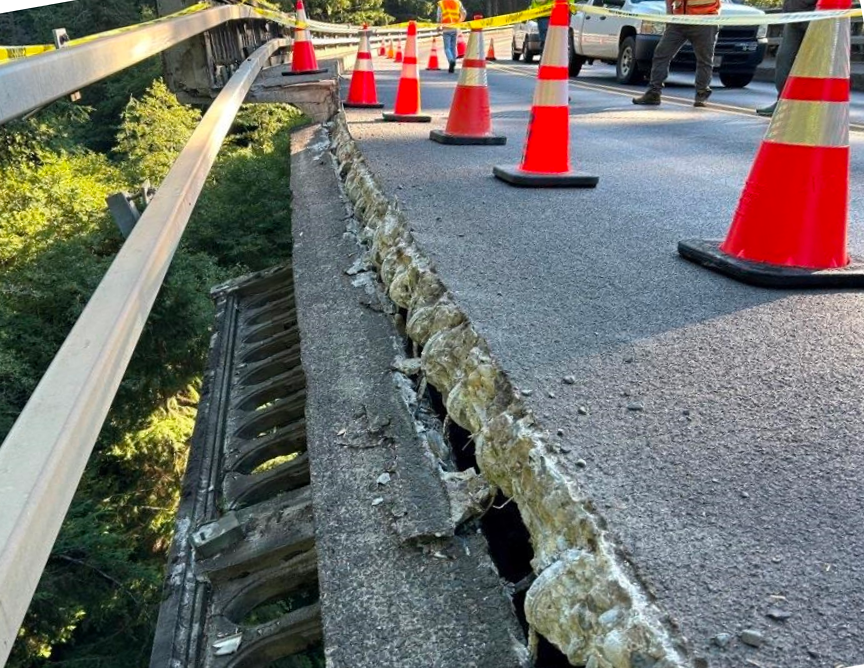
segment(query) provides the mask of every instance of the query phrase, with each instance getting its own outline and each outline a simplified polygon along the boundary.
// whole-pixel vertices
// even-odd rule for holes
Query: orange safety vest
[[[720,0],[673,0],[673,14],[702,15],[707,15],[718,14],[720,11]]]
[[[439,0],[438,4],[441,10],[441,23],[443,24],[458,23],[460,18],[460,5],[459,0]]]

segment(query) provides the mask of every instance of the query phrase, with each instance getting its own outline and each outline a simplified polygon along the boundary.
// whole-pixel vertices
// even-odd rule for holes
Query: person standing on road
[[[806,33],[809,22],[797,22],[784,25],[782,40],[775,59],[775,85],[779,96],[782,92]],[[817,0],[783,0],[782,9],[783,13],[794,12],[815,11]],[[767,107],[755,110],[758,115],[768,117],[772,116],[777,106],[777,100]]]
[[[460,23],[465,20],[467,13],[460,0],[439,0],[437,4],[437,23],[446,25]],[[443,30],[443,46],[446,57],[449,63],[448,73],[454,73],[457,59],[457,40],[458,30],[451,28],[449,29],[445,27]]]
[[[541,54],[543,50],[548,29],[549,21],[549,16],[542,17],[535,18],[538,28],[538,36],[540,44],[539,46]],[[545,5],[549,3],[549,0],[532,0],[529,9],[534,9]]]
[[[661,104],[661,93],[664,83],[668,76],[671,62],[687,41],[691,42],[697,63],[695,81],[696,92],[694,103],[694,107],[705,107],[711,92],[710,84],[713,74],[713,62],[718,29],[717,25],[687,25],[670,23],[666,25],[664,33],[656,47],[653,58],[648,90],[643,95],[632,100],[634,104],[656,106]],[[720,0],[666,0],[667,13],[679,15],[717,15],[720,11]]]

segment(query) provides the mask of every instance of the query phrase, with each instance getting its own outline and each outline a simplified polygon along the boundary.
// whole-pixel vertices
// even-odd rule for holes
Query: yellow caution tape
[[[70,40],[67,46],[74,46],[90,42],[97,39],[116,35],[167,21],[184,16],[202,11],[211,7],[210,2],[200,2],[196,4],[174,13],[149,21],[140,23]],[[55,50],[55,45],[44,45],[12,46],[0,47],[0,65],[5,61],[37,55]]]
[[[704,15],[680,15],[639,13],[584,4],[570,3],[570,12],[580,12],[600,16],[643,20],[658,23],[671,23],[691,25],[774,25],[808,21],[859,17],[863,15],[861,8],[845,10],[824,10],[743,16]],[[554,2],[542,6],[514,13],[454,24],[441,24],[425,22],[417,22],[417,28],[436,28],[479,29],[503,27],[550,15]],[[407,27],[407,22],[384,26],[385,29],[401,29]]]
[[[571,10],[588,14],[610,17],[636,19],[657,23],[670,23],[690,25],[717,25],[721,26],[738,25],[773,25],[809,21],[858,17],[862,16],[862,8],[844,10],[818,10],[807,12],[797,12],[742,16],[723,16],[722,13],[717,15],[681,15],[637,13],[588,5],[577,4],[571,6]]]
[[[54,50],[54,45],[31,45],[29,46],[0,46],[0,62],[8,60],[23,58]]]
[[[696,25],[774,25],[808,21],[862,17],[862,9],[830,10],[768,14],[753,16],[690,15],[650,14],[631,12],[579,3],[570,5],[571,12],[580,12],[600,16],[643,20],[654,23]],[[433,22],[419,21],[415,22],[418,29],[484,29],[505,27],[550,15],[554,2],[542,6],[509,14],[445,25]],[[299,24],[293,15],[265,7],[248,4],[245,0],[244,4],[261,17],[289,27],[309,28],[323,32],[352,33],[357,31],[355,27],[309,20],[307,24]],[[201,2],[169,15],[145,22],[71,40],[68,46],[74,46],[196,13],[212,7],[211,2]],[[29,45],[25,46],[0,46],[0,65],[10,60],[24,58],[54,50],[54,45]],[[400,30],[408,27],[408,21],[374,28],[378,30]]]

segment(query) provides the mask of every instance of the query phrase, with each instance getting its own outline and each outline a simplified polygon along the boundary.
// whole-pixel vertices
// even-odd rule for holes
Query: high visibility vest
[[[532,9],[548,4],[549,0],[533,0],[530,4],[529,9]]]
[[[718,14],[720,11],[720,0],[673,0],[673,14],[702,15],[707,15]]]
[[[443,24],[458,23],[460,19],[460,4],[459,0],[439,0],[438,4],[441,10],[441,23]]]

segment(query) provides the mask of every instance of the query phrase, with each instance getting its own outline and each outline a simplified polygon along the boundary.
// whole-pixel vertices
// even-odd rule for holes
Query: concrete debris
[[[493,491],[487,481],[477,473],[473,467],[461,472],[442,472],[441,477],[445,484],[450,501],[451,517],[454,528],[474,517],[482,515],[488,508],[493,498]]]
[[[380,505],[384,502],[384,498],[382,497],[378,497],[374,499],[373,500],[371,504],[374,507]]]
[[[766,614],[767,617],[776,621],[785,621],[791,617],[791,613],[787,611],[782,610],[778,608],[770,608]]]
[[[391,476],[389,472],[384,472],[378,477],[376,481],[377,485],[382,486],[389,484],[391,480]]]
[[[712,636],[711,642],[722,649],[725,649],[730,643],[732,639],[732,635],[728,633],[719,633],[713,637]]]
[[[238,633],[222,638],[213,643],[214,655],[217,656],[224,656],[236,653],[240,646],[242,641],[242,633]]]
[[[371,246],[370,256],[391,299],[407,311],[407,334],[422,348],[421,365],[428,381],[442,394],[450,418],[474,436],[478,466],[491,494],[494,489],[515,500],[534,547],[533,567],[538,576],[526,596],[525,611],[530,626],[565,653],[572,664],[598,668],[677,668],[685,666],[682,645],[620,558],[572,479],[559,470],[544,436],[485,343],[452,299],[413,240],[407,220],[383,193],[352,139],[343,115],[338,115],[332,126],[333,149],[345,192],[354,205],[361,240]],[[459,479],[453,513],[461,518],[467,505]],[[574,385],[575,376],[564,376],[563,384]]]
[[[393,365],[393,369],[407,376],[417,376],[421,371],[421,360],[418,358],[402,358],[394,361]]]
[[[215,555],[239,541],[244,537],[244,530],[235,512],[231,511],[222,516],[219,520],[204,524],[191,534],[190,541],[201,558],[208,558]]]
[[[764,636],[759,631],[747,629],[742,631],[739,636],[740,640],[744,643],[753,647],[759,647],[763,645],[765,641]]]

